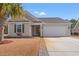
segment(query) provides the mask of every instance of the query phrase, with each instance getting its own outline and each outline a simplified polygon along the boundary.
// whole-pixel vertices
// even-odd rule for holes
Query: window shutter
[[[16,33],[16,24],[14,24],[14,33]]]
[[[24,24],[22,24],[22,31],[24,34]]]

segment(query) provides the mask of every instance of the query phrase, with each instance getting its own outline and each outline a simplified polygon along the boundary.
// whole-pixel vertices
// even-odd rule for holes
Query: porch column
[[[43,24],[41,24],[40,27],[40,32],[41,36],[40,34],[41,38],[43,35]]]

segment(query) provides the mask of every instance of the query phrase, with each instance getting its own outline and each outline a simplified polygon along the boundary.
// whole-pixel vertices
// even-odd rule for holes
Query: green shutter
[[[14,24],[14,33],[16,33],[16,24]]]
[[[22,31],[24,34],[24,24],[22,24]]]

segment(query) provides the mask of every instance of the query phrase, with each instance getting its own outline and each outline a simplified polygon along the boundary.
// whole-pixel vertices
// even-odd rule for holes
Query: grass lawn
[[[0,44],[0,55],[7,56],[34,56],[38,55],[40,43],[40,38],[6,38],[8,39],[4,39],[3,44]]]

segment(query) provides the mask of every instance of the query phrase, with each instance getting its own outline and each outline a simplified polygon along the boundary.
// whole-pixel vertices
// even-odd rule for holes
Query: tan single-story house
[[[42,18],[38,18],[32,15],[28,12],[26,12],[26,14],[23,19],[17,20],[16,21],[10,20],[8,22],[8,36],[11,37],[27,37],[40,36],[47,37],[60,36],[70,36],[71,34],[70,35],[70,30],[71,26],[70,28],[71,24],[69,22],[61,18],[57,17],[50,17]]]

